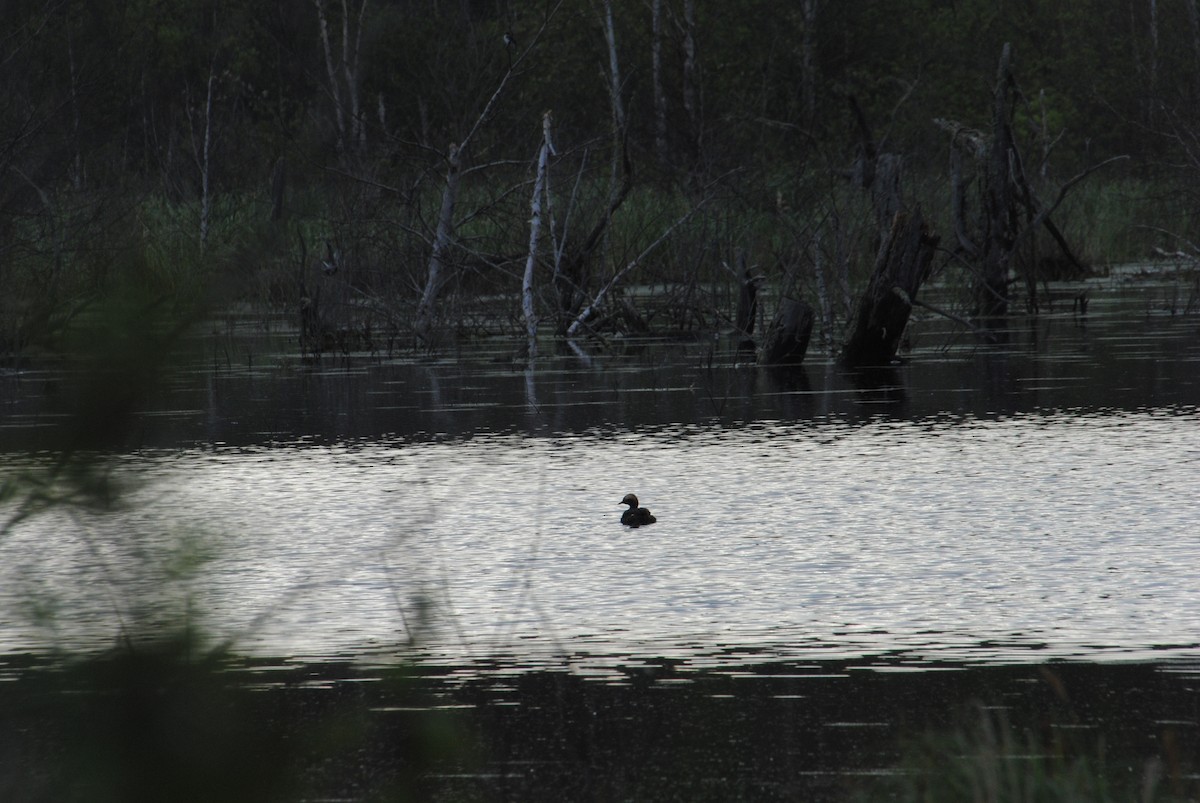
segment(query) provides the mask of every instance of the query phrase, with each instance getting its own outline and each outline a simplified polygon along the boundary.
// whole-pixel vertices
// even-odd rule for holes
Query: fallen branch
[[[673,231],[693,216],[707,201],[709,197],[705,197],[690,210],[671,224],[662,234],[641,253],[613,276],[598,292],[591,302],[585,306],[567,329],[566,334],[568,338],[573,337],[611,290],[624,276],[640,265],[645,258],[667,240]]]
[[[912,297],[900,287],[893,287],[893,292],[909,305],[923,308],[962,325],[974,333],[983,337],[988,337],[989,333],[962,317]]]

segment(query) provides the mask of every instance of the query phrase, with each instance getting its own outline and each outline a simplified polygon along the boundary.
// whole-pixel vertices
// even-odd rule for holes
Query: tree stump
[[[746,263],[746,255],[744,249],[738,249],[737,263],[740,274],[739,300],[735,316],[735,326],[739,350],[753,354],[755,347],[753,335],[758,309],[758,292],[764,281],[763,277],[754,275]]]
[[[842,356],[843,364],[852,367],[890,364],[894,359],[919,288],[928,275],[939,237],[931,232],[918,209],[910,215],[903,212],[896,215],[889,233],[880,248],[869,284],[860,299]]]
[[[791,298],[784,298],[776,315],[767,329],[764,343],[759,362],[765,365],[800,365],[804,359],[814,323],[814,313],[812,307],[802,301]]]

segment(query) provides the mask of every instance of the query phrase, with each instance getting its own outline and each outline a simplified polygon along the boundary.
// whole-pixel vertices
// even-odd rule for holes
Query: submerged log
[[[765,365],[799,365],[803,361],[812,332],[814,320],[814,312],[811,306],[800,300],[789,298],[784,298],[776,315],[767,329],[764,343],[759,362]]]
[[[860,299],[842,356],[842,363],[851,367],[889,364],[894,360],[918,290],[928,274],[939,237],[930,231],[919,209],[910,215],[902,212],[896,215],[890,232],[880,247],[869,284]]]

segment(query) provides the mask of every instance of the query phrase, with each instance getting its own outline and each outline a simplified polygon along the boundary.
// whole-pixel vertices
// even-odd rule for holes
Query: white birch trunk
[[[549,195],[547,189],[549,157],[553,151],[551,136],[552,115],[548,111],[543,114],[543,142],[539,149],[538,162],[531,203],[529,247],[522,285],[522,308],[528,341],[529,359],[535,359],[537,352],[537,326],[538,322],[534,302],[534,279],[542,222],[542,205],[543,195]]]
[[[366,125],[361,103],[359,84],[361,60],[361,43],[367,4],[366,0],[359,5],[356,19],[347,0],[341,0],[341,12],[342,18],[340,56],[336,58],[329,22],[323,0],[314,0],[318,18],[318,30],[324,56],[328,89],[333,106],[338,153],[348,150],[362,150],[366,142]]]
[[[433,325],[434,309],[440,290],[445,281],[446,256],[454,237],[454,214],[465,151],[479,129],[489,118],[493,108],[498,101],[517,67],[539,39],[563,1],[558,0],[548,14],[530,44],[509,66],[501,78],[497,87],[475,120],[470,129],[460,142],[450,144],[446,158],[448,164],[440,211],[428,265],[426,281],[416,313],[414,328],[418,337],[428,340]]]
[[[213,89],[215,74],[214,68],[210,65],[210,73],[207,84],[205,115],[205,124],[201,164],[201,178],[202,192],[200,222],[200,244],[201,252],[205,251],[207,244],[211,211],[210,169],[211,163],[212,116],[213,102]]]
[[[610,87],[611,107],[613,118],[614,142],[611,171],[611,190],[614,194],[617,190],[621,160],[623,133],[625,129],[625,112],[621,95],[621,81],[612,8],[612,0],[604,0],[605,24],[605,36],[608,50],[610,66]]]
[[[361,150],[365,147],[366,141],[365,120],[361,109],[358,77],[359,73],[363,22],[368,0],[363,0],[359,8],[356,30],[351,32],[350,15],[346,0],[342,0],[343,22],[343,72],[346,82],[346,92],[349,97],[351,118],[350,123],[350,134],[357,148]]]
[[[417,311],[416,328],[419,336],[425,337],[432,327],[433,309],[442,284],[445,259],[453,234],[453,219],[459,182],[461,165],[461,156],[459,147],[451,142],[447,156],[448,167],[440,212],[433,245],[428,266],[427,279]]]
[[[814,276],[818,299],[819,313],[821,318],[822,336],[827,352],[831,352],[833,348],[832,315],[832,307],[825,275],[823,255],[821,249],[821,229],[817,229],[812,240]]]
[[[322,0],[314,0],[318,15],[319,33],[323,49],[331,99],[334,107],[337,138],[337,149],[339,153],[344,151],[346,143],[346,124],[336,67],[334,61],[328,23]]]

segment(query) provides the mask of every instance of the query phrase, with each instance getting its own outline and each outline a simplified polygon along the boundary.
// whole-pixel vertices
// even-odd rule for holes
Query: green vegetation
[[[1004,42],[1013,45],[1013,127],[1027,174],[1044,205],[1074,176],[1115,155],[1131,156],[1073,186],[1053,217],[1082,261],[1092,266],[1147,258],[1154,247],[1191,254],[1200,151],[1193,146],[1199,95],[1195,0],[1175,4],[1082,2],[1070,5],[969,2],[702,4],[687,0],[613,7],[613,51],[609,53],[602,5],[585,3],[316,3],[270,6],[240,1],[133,3],[23,0],[4,5],[5,57],[0,63],[0,352],[12,356],[52,340],[83,304],[128,278],[160,297],[247,301],[291,315],[311,346],[362,343],[372,331],[396,346],[418,343],[418,303],[429,288],[434,327],[465,335],[521,331],[518,295],[527,254],[533,165],[543,109],[553,110],[555,153],[534,287],[543,332],[561,331],[632,259],[642,259],[619,283],[707,287],[681,311],[674,295],[653,294],[644,313],[657,329],[723,325],[732,314],[729,266],[741,248],[778,294],[797,292],[824,311],[828,327],[846,323],[840,290],[860,288],[880,234],[861,175],[878,153],[901,159],[899,197],[923,208],[946,249],[934,269],[959,272],[950,203],[950,136],[931,121],[942,118],[989,135],[997,61]],[[464,148],[438,281],[428,279],[450,168],[448,142]],[[588,324],[597,333],[622,328],[628,317],[611,294]],[[1053,240],[1041,234],[1027,264],[1058,254]],[[621,117],[614,123],[613,77],[620,79]]]
[[[864,799],[941,803],[1108,803],[1112,801],[1166,801],[1186,799],[1178,755],[1168,754],[1174,765],[1168,768],[1161,756],[1140,760],[1112,752],[1094,728],[1075,729],[1071,723],[1042,723],[1043,733],[1011,723],[1004,709],[979,706],[957,727],[930,733],[912,741],[896,773]]]

